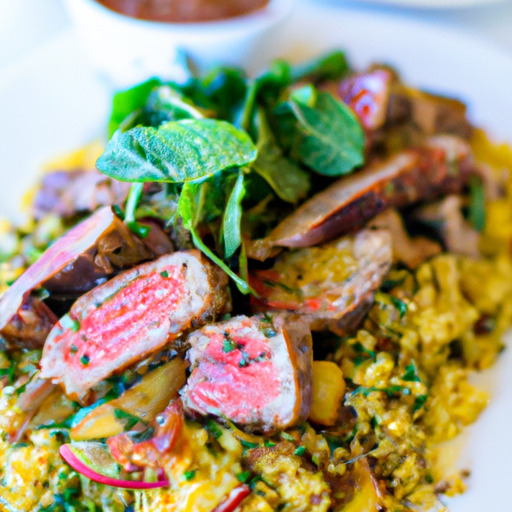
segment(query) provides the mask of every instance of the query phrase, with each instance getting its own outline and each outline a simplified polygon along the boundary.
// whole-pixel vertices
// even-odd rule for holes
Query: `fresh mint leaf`
[[[301,87],[291,92],[290,97],[291,99],[300,104],[308,106],[314,108],[318,98],[318,91],[312,84],[308,84]]]
[[[219,118],[231,121],[233,121],[236,113],[245,96],[247,89],[247,77],[245,73],[242,69],[234,67],[217,67],[210,71],[201,81],[202,92],[212,104]]]
[[[175,86],[172,84],[167,84],[156,88],[149,94],[142,116],[142,124],[149,126],[157,126],[166,121],[176,121],[189,118],[198,119],[206,117],[208,112],[197,106]]]
[[[120,181],[145,182],[163,182],[180,183],[204,180],[225,169],[244,166],[254,161],[257,155],[257,150],[247,133],[237,129],[229,122],[210,119],[187,119],[179,121],[170,121],[157,128],[139,126],[124,132],[118,130],[108,144],[103,154],[97,161],[97,168],[105,174]]]
[[[314,106],[308,104],[311,97],[311,86],[306,86],[308,90],[308,103],[304,101],[305,94],[299,90],[293,94],[288,103],[297,121],[300,134],[295,140],[294,155],[303,163],[320,174],[330,176],[337,176],[349,173],[364,162],[364,153],[365,137],[364,132],[356,116],[349,107],[326,92],[318,92]]]
[[[109,136],[110,138],[127,117],[137,110],[144,106],[152,90],[162,82],[156,78],[152,78],[144,82],[126,90],[118,92],[114,96],[112,104],[112,110],[108,126]]]
[[[183,185],[179,199],[177,212],[183,223],[183,227],[190,232],[194,246],[202,252],[224,271],[235,283],[240,292],[244,294],[251,293],[257,295],[245,280],[241,278],[234,272],[205,244],[195,229],[199,221],[201,215],[200,210],[201,210],[199,198],[201,197],[200,190],[201,184],[196,184],[188,182]]]
[[[257,117],[258,140],[257,144],[258,156],[251,168],[263,178],[272,188],[279,198],[287,202],[296,203],[307,195],[310,185],[309,173],[303,169],[297,164],[285,157],[282,150],[278,144],[270,127],[263,109],[259,109]]]
[[[245,194],[244,175],[244,171],[240,170],[237,179],[227,202],[222,225],[225,258],[230,258],[237,250],[241,243],[241,228],[242,206],[242,200]]]
[[[328,80],[335,80],[339,79],[345,75],[349,69],[349,66],[344,52],[336,50],[292,67],[291,76],[293,82],[296,82],[307,79],[314,82],[318,82]]]
[[[291,84],[291,69],[290,64],[283,60],[278,59],[272,63],[270,68],[251,82],[247,90],[238,125],[250,133],[252,133],[254,117],[259,102],[266,106],[275,103],[283,90]]]

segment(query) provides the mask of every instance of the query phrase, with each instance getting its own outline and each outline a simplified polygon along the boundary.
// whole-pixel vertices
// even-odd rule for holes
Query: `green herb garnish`
[[[223,432],[222,430],[217,423],[213,420],[209,419],[205,425],[205,429],[211,434],[212,434],[215,439],[219,439],[222,436]]]
[[[183,478],[187,481],[191,481],[195,477],[197,470],[188,470],[183,473]]]
[[[239,473],[236,474],[237,479],[242,483],[246,483],[251,475],[251,472],[249,470]]]
[[[421,380],[419,376],[417,375],[417,371],[416,367],[414,363],[412,363],[405,367],[406,373],[402,376],[402,380],[412,382],[420,382]]]
[[[471,176],[469,183],[470,202],[469,213],[469,219],[474,228],[479,232],[483,232],[486,222],[485,199],[485,190],[481,179],[475,176]]]
[[[301,456],[303,456],[304,455],[306,451],[305,447],[301,445],[302,446],[297,447],[294,452],[294,455]]]
[[[79,331],[80,327],[80,324],[76,319],[72,318],[68,313],[68,315],[64,315],[60,320],[60,324],[64,329],[68,329],[75,333]]]

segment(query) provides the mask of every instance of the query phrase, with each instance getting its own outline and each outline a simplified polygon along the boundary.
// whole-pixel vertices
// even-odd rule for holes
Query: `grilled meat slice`
[[[102,380],[153,353],[177,338],[186,330],[203,324],[229,308],[229,295],[226,275],[195,250],[165,255],[154,261],[137,266],[130,270],[123,272],[106,283],[90,291],[74,303],[68,315],[60,319],[48,336],[41,361],[41,376],[61,385],[69,396],[83,397],[90,388]]]
[[[409,236],[399,213],[394,209],[388,209],[380,214],[370,221],[369,226],[379,229],[384,229],[389,232],[392,240],[393,254],[393,260],[396,262],[401,262],[412,269],[416,268],[422,263],[442,251],[442,247],[438,243],[423,236]]]
[[[343,335],[352,330],[359,324],[373,300],[374,292],[382,282],[392,262],[391,238],[386,230],[363,230],[354,235],[348,235],[332,242],[316,247],[293,250],[280,255],[270,270],[256,270],[251,277],[251,284],[260,295],[259,299],[253,299],[252,304],[256,311],[273,311],[286,310],[295,312],[308,322],[312,330],[321,330],[328,329],[338,334]]]
[[[312,397],[311,385],[312,379],[312,343],[309,329],[304,321],[298,317],[276,315],[268,317],[256,316],[252,317],[238,316],[224,322],[204,327],[188,336],[192,347],[188,354],[193,370],[182,393],[184,407],[190,414],[213,415],[230,420],[246,429],[266,432],[287,427],[305,421],[309,413]]]
[[[29,298],[30,292],[41,285],[52,291],[78,295],[102,282],[118,268],[123,268],[153,257],[153,252],[144,244],[142,240],[132,233],[114,213],[110,207],[104,207],[85,220],[74,227],[49,247],[38,260],[25,271],[9,288],[0,299],[0,335],[10,343],[16,344],[27,337],[21,331],[17,317],[27,317],[29,308],[33,316],[43,318],[34,337],[27,346],[41,346],[55,320],[51,315],[39,315],[40,307],[34,309],[35,302]]]
[[[427,200],[459,191],[475,170],[470,148],[463,140],[450,136],[439,136],[429,140],[428,144],[421,148],[404,150],[383,161],[373,162],[360,172],[339,180],[301,205],[298,209],[280,223],[263,241],[266,246],[306,247],[318,244],[359,228],[370,219],[388,207],[402,207],[420,200]]]

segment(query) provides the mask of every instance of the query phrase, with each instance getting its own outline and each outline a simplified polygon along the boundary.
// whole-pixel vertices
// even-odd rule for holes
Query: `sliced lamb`
[[[441,136],[430,139],[428,144],[420,148],[401,151],[385,160],[371,163],[364,169],[348,177],[344,177],[311,198],[280,223],[262,242],[266,246],[307,247],[333,239],[340,235],[354,230],[379,213],[389,207],[402,207],[423,200],[427,200],[459,191],[467,182],[470,175],[475,172],[471,150],[467,143],[460,139],[450,136]]]
[[[55,295],[76,297],[103,282],[118,269],[131,266],[141,261],[152,258],[154,254],[139,237],[132,233],[110,207],[104,207],[74,227],[49,247],[38,260],[25,271],[8,289],[0,299],[0,334],[9,343],[18,346],[41,346],[56,319],[44,304],[30,297],[30,292],[42,285]],[[28,325],[33,326],[33,338],[27,339]],[[36,322],[28,320],[40,319]]]
[[[188,337],[192,347],[188,354],[193,370],[181,395],[185,408],[190,414],[213,415],[230,420],[246,429],[266,432],[276,429],[283,429],[306,420],[311,406],[312,354],[311,334],[307,325],[300,317],[271,315],[251,317],[238,316],[224,322],[203,327]]]
[[[41,377],[62,385],[67,395],[81,398],[98,382],[157,351],[180,336],[185,330],[202,325],[230,307],[226,275],[195,250],[165,255],[154,261],[137,266],[116,276],[106,283],[95,288],[76,301],[67,315],[60,319],[48,336],[41,361]]]

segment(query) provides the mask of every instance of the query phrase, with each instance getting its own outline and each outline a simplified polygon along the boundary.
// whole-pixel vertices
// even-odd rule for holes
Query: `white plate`
[[[375,61],[385,61],[396,66],[410,83],[456,95],[469,103],[471,118],[498,138],[512,142],[512,102],[509,95],[512,90],[512,58],[499,50],[463,34],[397,16],[366,13],[303,1],[279,34],[264,47],[252,64],[252,70],[258,69],[273,55],[304,58],[330,48],[345,48],[352,62],[359,66]],[[15,213],[21,195],[31,184],[37,174],[38,162],[86,142],[103,133],[108,112],[110,93],[109,88],[93,71],[85,60],[72,33],[65,33],[16,66],[0,74],[0,157],[1,166],[0,216]],[[512,509],[510,504],[512,445],[506,436],[512,421],[512,373],[505,370],[512,367],[512,354],[506,350],[493,370],[478,377],[492,393],[492,403],[471,431],[470,440],[465,443],[461,464],[471,470],[467,493],[454,499],[450,506],[452,512],[479,512],[483,510],[506,512]]]

